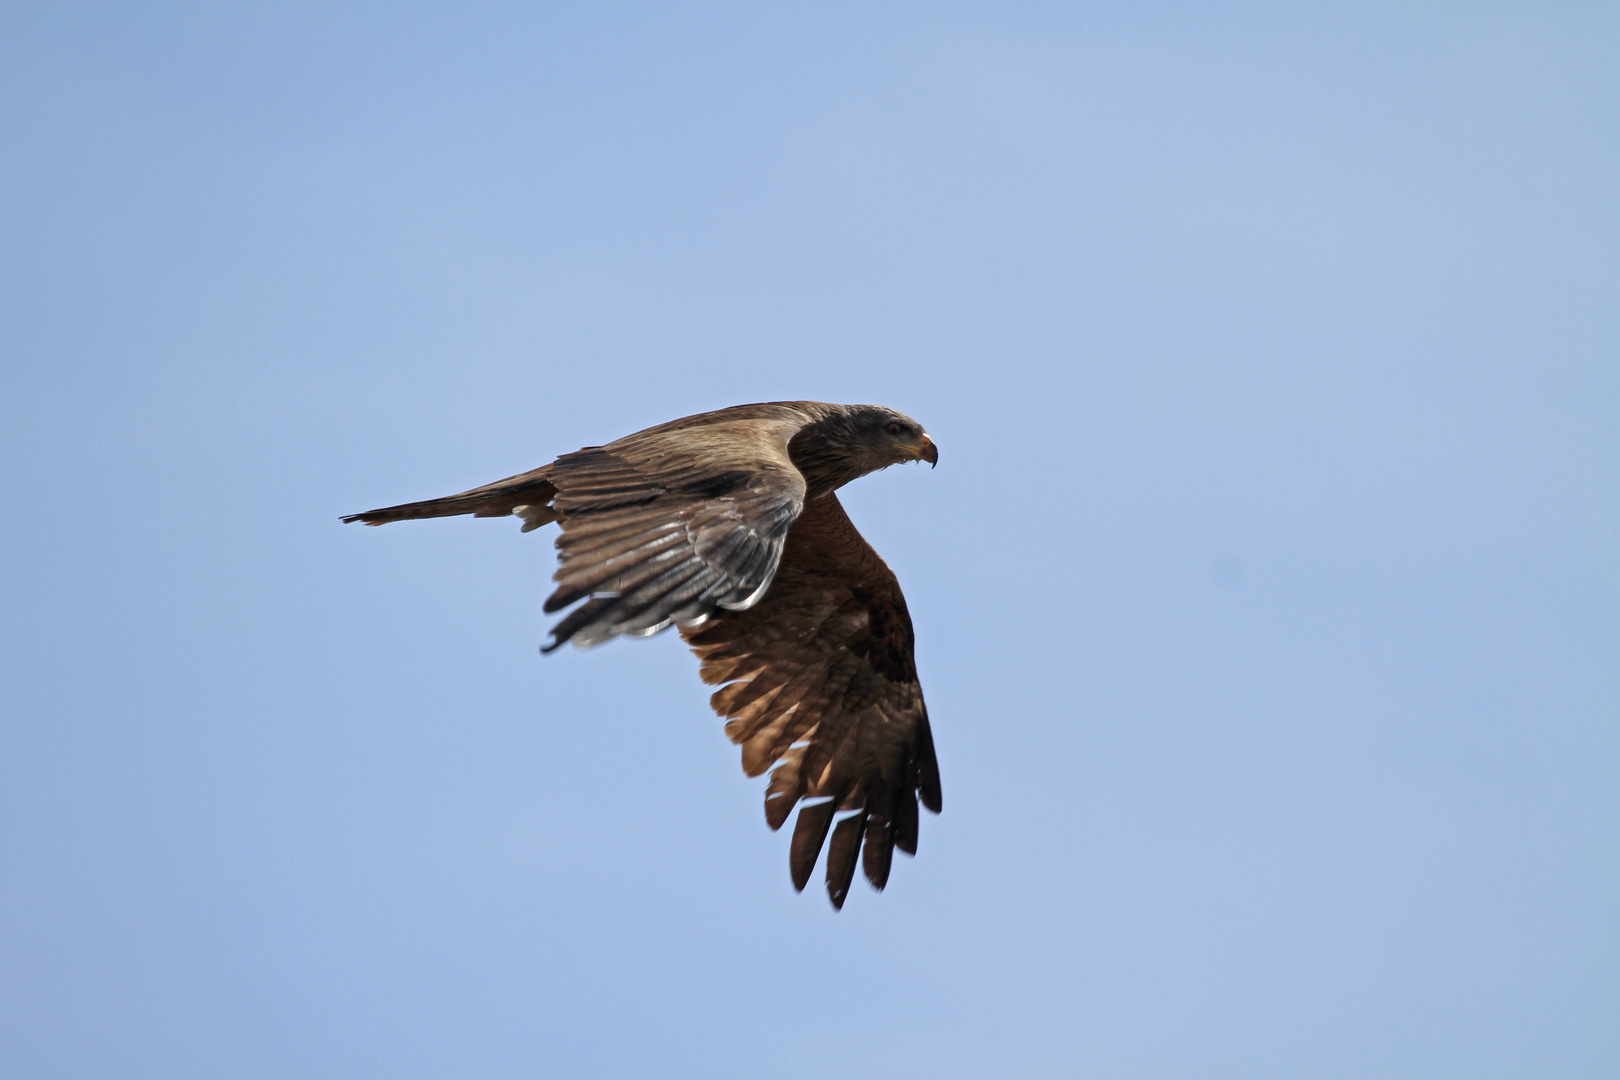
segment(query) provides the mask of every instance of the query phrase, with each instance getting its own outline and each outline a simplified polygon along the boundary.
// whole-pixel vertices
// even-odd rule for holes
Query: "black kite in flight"
[[[776,830],[802,799],[789,856],[794,886],[804,889],[831,827],[826,879],[833,906],[842,908],[864,840],[863,869],[875,889],[885,887],[895,846],[914,855],[918,837],[918,800],[937,814],[942,796],[930,728],[913,658],[913,628],[895,575],[852,525],[834,492],[868,472],[911,460],[937,461],[937,448],[918,423],[890,408],[804,402],[742,405],[677,420],[564,456],[549,465],[450,497],[374,510],[343,518],[378,525],[398,520],[466,514],[521,517],[524,532],[559,521],[557,588],[543,606],[548,614],[582,601],[555,626],[547,652],[569,641],[586,647],[622,634],[645,637],[673,624],[701,660],[703,681],[723,685],[711,698],[751,777],[774,767],[765,797],[766,821]],[[850,812],[832,828],[835,812]]]

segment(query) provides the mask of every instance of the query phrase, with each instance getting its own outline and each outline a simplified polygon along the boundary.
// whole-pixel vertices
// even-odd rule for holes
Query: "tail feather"
[[[531,531],[560,517],[550,504],[557,491],[548,477],[550,466],[540,468],[448,497],[409,503],[343,516],[343,523],[361,522],[374,526],[395,521],[469,514],[482,517],[496,517],[516,514],[525,520],[523,531]]]

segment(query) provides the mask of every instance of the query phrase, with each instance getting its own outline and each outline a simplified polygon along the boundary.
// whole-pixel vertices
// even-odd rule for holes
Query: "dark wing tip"
[[[942,793],[939,772],[930,730],[925,719],[921,728],[917,767],[917,784],[922,803],[933,813],[938,814],[942,809]]]
[[[915,856],[919,831],[918,808],[917,798],[914,792],[909,792],[896,799],[894,805],[894,817],[890,825],[890,838],[895,846],[908,855]]]
[[[829,829],[838,800],[830,799],[824,802],[801,806],[790,847],[790,868],[795,890],[802,891],[809,881]]]
[[[895,844],[892,823],[892,800],[886,791],[882,798],[875,798],[869,805],[870,815],[864,830],[865,834],[862,852],[862,869],[865,876],[874,889],[881,892],[886,886],[892,863],[892,855]]]
[[[853,879],[858,855],[868,818],[868,813],[864,810],[848,816],[835,827],[829,848],[827,861],[826,880],[829,898],[834,908],[841,911]]]
[[[785,822],[795,800],[787,792],[768,793],[765,800],[765,813],[767,824],[773,832],[779,830]]]

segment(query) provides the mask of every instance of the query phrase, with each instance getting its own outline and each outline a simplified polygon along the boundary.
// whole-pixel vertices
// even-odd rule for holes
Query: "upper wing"
[[[525,531],[561,519],[559,586],[544,604],[548,614],[585,600],[554,628],[551,650],[569,640],[587,646],[621,634],[650,634],[676,621],[693,624],[720,610],[746,608],[759,599],[775,574],[788,530],[803,506],[806,483],[788,455],[788,441],[814,414],[813,403],[765,403],[682,418],[597,447],[589,447],[540,468],[452,496],[369,511],[343,518],[373,525],[404,519],[464,514],[523,517]]]
[[[682,626],[681,632],[701,660],[704,681],[724,685],[711,699],[733,741],[741,744],[745,772],[757,776],[776,763],[766,795],[766,818],[776,830],[801,799],[825,799],[802,807],[789,854],[794,885],[801,890],[807,884],[837,810],[854,811],[834,829],[826,870],[829,895],[835,907],[842,907],[864,839],[863,871],[876,889],[885,887],[894,848],[916,853],[919,800],[936,814],[941,808],[940,783],[926,710],[913,659],[913,632],[905,602],[893,573],[854,528],[834,495],[812,501],[790,531],[775,581],[759,603],[745,611],[724,611],[699,627]]]
[[[587,646],[620,634],[647,635],[675,622],[696,623],[723,610],[747,608],[758,600],[775,575],[789,528],[802,509],[806,483],[788,458],[786,434],[769,421],[740,420],[699,429],[647,433],[560,457],[549,469],[548,480],[557,488],[551,506],[562,522],[557,588],[543,606],[548,614],[585,600],[555,627],[548,651],[568,641]]]

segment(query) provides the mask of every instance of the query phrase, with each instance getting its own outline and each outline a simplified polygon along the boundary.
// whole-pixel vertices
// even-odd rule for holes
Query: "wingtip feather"
[[[805,805],[800,810],[790,848],[790,868],[795,890],[802,891],[806,886],[813,871],[828,832],[838,800],[831,799],[824,802]]]
[[[835,827],[828,851],[826,881],[829,898],[835,910],[841,910],[853,880],[857,859],[868,818],[867,813],[863,810],[847,817]]]

